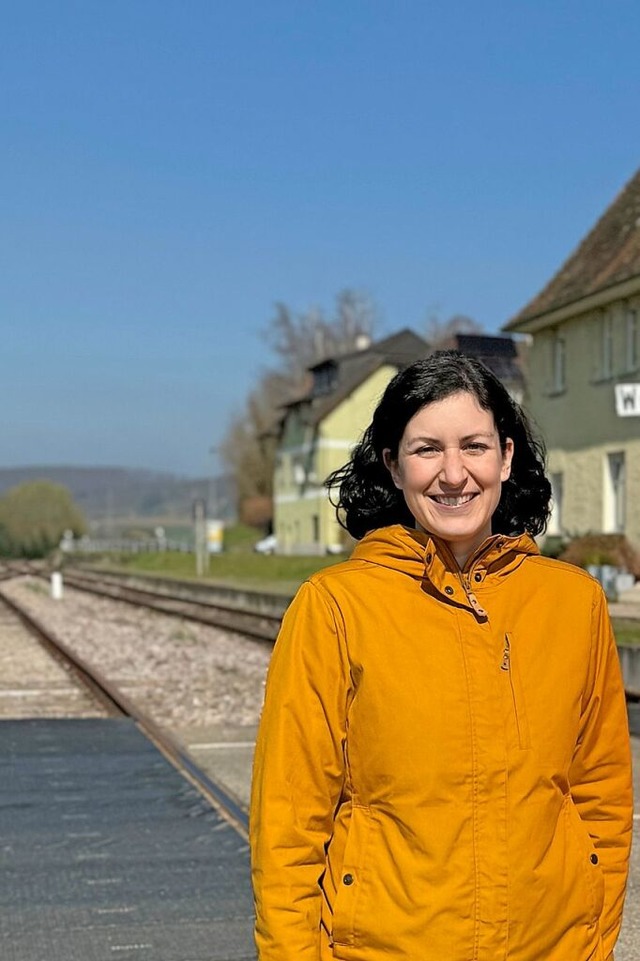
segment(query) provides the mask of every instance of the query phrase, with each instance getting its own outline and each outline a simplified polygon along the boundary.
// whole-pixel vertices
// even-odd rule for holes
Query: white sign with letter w
[[[616,412],[618,416],[640,416],[640,383],[633,383],[631,384],[619,384],[615,385]]]

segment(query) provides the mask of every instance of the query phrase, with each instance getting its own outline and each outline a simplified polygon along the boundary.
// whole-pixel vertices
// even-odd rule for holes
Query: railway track
[[[19,562],[5,562],[0,564],[0,581],[10,580],[21,575],[32,572],[31,570],[25,563]]]
[[[248,820],[246,812],[224,788],[202,770],[180,743],[163,727],[157,724],[132,698],[125,694],[96,668],[83,659],[47,629],[41,621],[25,610],[23,606],[2,593],[0,597],[0,618],[9,611],[49,655],[85,690],[108,716],[131,718],[143,733],[180,772],[183,776],[193,784],[226,819],[230,821],[243,838],[248,839]]]
[[[72,571],[65,571],[64,582],[70,587],[104,597],[168,614],[238,633],[256,640],[273,643],[277,635],[281,620],[281,613],[251,610],[234,605],[193,597],[176,596],[163,591],[128,585],[106,577],[98,577]]]

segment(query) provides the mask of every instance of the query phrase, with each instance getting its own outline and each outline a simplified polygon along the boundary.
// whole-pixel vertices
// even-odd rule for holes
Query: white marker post
[[[53,572],[51,575],[51,597],[55,600],[61,600],[63,597],[63,580],[61,572]]]

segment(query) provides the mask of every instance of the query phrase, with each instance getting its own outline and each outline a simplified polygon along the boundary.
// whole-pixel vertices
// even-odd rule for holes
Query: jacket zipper
[[[462,584],[471,607],[478,616],[483,619],[488,618],[488,613],[481,605],[471,587],[471,580],[469,574],[463,574],[461,577]]]
[[[528,725],[519,677],[514,663],[511,636],[506,632],[502,659],[500,667],[502,671],[508,673],[512,700],[518,737],[519,748],[524,751],[530,747],[530,741]]]

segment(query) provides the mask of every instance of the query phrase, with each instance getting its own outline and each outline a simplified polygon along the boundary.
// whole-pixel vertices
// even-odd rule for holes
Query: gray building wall
[[[629,406],[630,416],[622,416],[616,406],[616,387],[640,384],[640,297],[614,300],[591,311],[578,312],[559,323],[535,331],[530,358],[528,408],[545,439],[556,497],[555,512],[549,529],[553,533],[577,534],[622,531],[640,547],[640,402]]]

